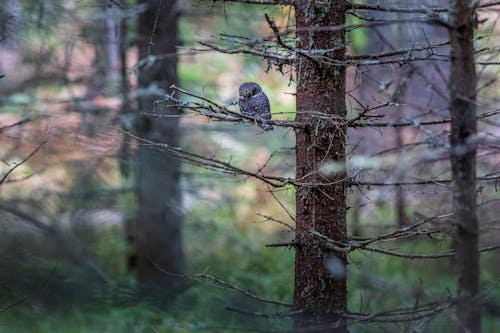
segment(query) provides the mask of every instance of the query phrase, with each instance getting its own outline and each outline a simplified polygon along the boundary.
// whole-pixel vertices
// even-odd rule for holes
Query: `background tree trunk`
[[[178,160],[156,150],[152,146],[140,143],[134,157],[134,171],[136,187],[137,213],[136,218],[132,225],[132,235],[135,245],[135,263],[139,285],[144,294],[152,296],[159,292],[169,295],[180,287],[181,279],[173,275],[184,273],[184,259],[182,247],[182,231],[183,217],[180,186],[180,164]],[[138,16],[138,42],[140,60],[150,56],[159,55],[163,57],[141,67],[139,71],[139,113],[136,125],[137,135],[146,139],[177,147],[179,140],[178,109],[166,108],[161,104],[155,104],[155,101],[163,99],[166,89],[177,82],[176,58],[177,24],[176,1],[144,0],[139,2],[147,9]],[[154,113],[169,113],[175,117],[150,118],[140,117],[141,112]]]
[[[333,125],[336,118],[344,119],[346,115],[345,100],[345,67],[317,63],[301,55],[298,61],[297,72],[298,77],[296,103],[297,111],[296,121],[309,125],[306,130],[296,130],[296,177],[309,185],[297,186],[296,193],[296,243],[294,307],[304,311],[293,320],[296,331],[306,328],[313,331],[346,332],[345,326],[332,330],[331,325],[342,324],[342,320],[337,312],[346,310],[346,253],[338,253],[328,249],[325,243],[315,232],[334,240],[344,241],[346,234],[346,194],[345,173],[330,175],[321,174],[320,169],[324,163],[338,163],[345,164],[345,143],[346,127]],[[318,49],[329,50],[328,56],[342,61],[345,53],[345,40],[344,31],[330,31],[312,32],[316,28],[341,26],[345,20],[344,1],[323,2],[296,1],[297,36],[299,37],[298,48],[304,50]],[[332,116],[326,119],[325,114]]]
[[[20,0],[4,0],[0,9],[0,75],[4,75],[7,70],[13,67],[20,61],[18,53],[16,51],[16,33],[19,29],[21,6]]]
[[[473,43],[475,16],[471,1],[463,0],[451,0],[450,5],[451,25],[450,32],[451,54],[451,63],[449,85],[450,90],[451,134],[450,138],[451,144],[450,153],[453,183],[453,203],[456,225],[455,239],[456,253],[455,259],[459,277],[458,287],[457,332],[481,332],[481,321],[480,308],[477,301],[479,290],[479,263],[478,240],[479,234],[476,204],[476,147],[475,140],[477,132],[476,109],[476,76],[474,62],[474,47]]]
[[[129,95],[130,91],[130,86],[128,74],[127,51],[129,47],[128,32],[129,27],[126,16],[122,15],[120,22],[119,56],[120,70],[120,84],[121,102],[120,113],[122,129],[126,131],[131,129],[133,107],[130,105],[131,103]],[[130,174],[130,148],[132,140],[129,135],[123,135],[119,153],[119,167],[122,177],[128,178]],[[125,14],[124,9],[122,14]]]

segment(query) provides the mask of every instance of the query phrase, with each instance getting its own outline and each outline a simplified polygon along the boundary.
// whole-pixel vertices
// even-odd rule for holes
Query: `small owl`
[[[241,113],[246,116],[253,117],[261,128],[266,131],[272,130],[273,126],[266,121],[271,119],[270,106],[268,98],[257,83],[251,82],[245,82],[240,85],[239,90],[239,105]]]

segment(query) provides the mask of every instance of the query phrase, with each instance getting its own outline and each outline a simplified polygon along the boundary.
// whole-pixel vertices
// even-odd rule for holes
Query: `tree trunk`
[[[97,124],[101,123],[103,119],[99,119],[99,107],[97,104],[97,97],[109,95],[110,91],[111,74],[113,70],[112,64],[110,60],[112,56],[109,52],[112,52],[115,47],[109,45],[114,42],[111,37],[111,32],[106,23],[111,20],[112,12],[107,5],[98,0],[93,0],[94,7],[91,20],[85,25],[85,31],[88,36],[87,41],[92,44],[94,53],[91,69],[91,73],[86,80],[86,91],[82,102],[78,102],[78,106],[81,116],[81,126],[85,134],[90,137],[95,136]],[[68,61],[66,67],[70,66]]]
[[[128,72],[127,53],[129,46],[129,41],[127,37],[129,26],[127,22],[127,17],[124,15],[125,11],[123,8],[122,12],[123,16],[120,21],[119,49],[120,77],[121,108],[120,112],[121,122],[121,126],[124,131],[130,130],[132,121],[129,121],[132,111],[131,102],[129,97],[130,89],[130,85],[128,77]],[[129,135],[123,135],[119,153],[119,167],[122,178],[128,178],[130,173],[130,148],[132,140]]]
[[[450,154],[453,184],[453,203],[456,225],[455,241],[456,249],[456,265],[459,276],[458,287],[457,325],[456,332],[481,332],[480,308],[477,301],[479,288],[478,218],[476,208],[476,148],[475,139],[477,132],[476,109],[475,99],[476,89],[476,76],[474,64],[474,48],[473,44],[475,17],[471,1],[465,0],[451,0],[450,5],[450,13],[451,25],[450,32],[451,54],[451,63],[449,84],[450,92],[451,134],[450,138],[451,148]]]
[[[362,199],[362,192],[358,189],[354,189],[351,196],[352,201],[351,202],[349,212],[350,212],[351,222],[349,226],[349,229],[353,237],[362,237],[361,222],[361,211],[363,202]]]
[[[0,8],[0,75],[3,75],[12,68],[16,68],[17,64],[21,61],[20,53],[16,49],[16,39],[18,38],[17,34],[20,30],[20,20],[22,7],[19,0],[4,0]]]
[[[132,235],[135,246],[135,267],[137,271],[138,283],[143,294],[148,296],[171,295],[181,286],[181,280],[174,275],[184,273],[184,259],[182,247],[182,230],[183,218],[180,185],[180,161],[151,148],[151,146],[139,143],[134,159],[134,172],[136,188],[137,214],[132,226]],[[139,3],[147,8],[138,17],[138,43],[140,60],[149,56],[162,55],[161,59],[157,59],[152,63],[148,63],[139,69],[139,112],[136,127],[137,135],[148,140],[167,144],[171,146],[177,146],[179,141],[178,109],[165,107],[160,104],[155,105],[155,101],[163,99],[164,93],[171,85],[177,83],[176,59],[177,17],[175,1],[162,0],[143,0]],[[141,117],[142,112],[153,113],[167,113],[175,117],[148,118]]]
[[[296,122],[308,124],[306,129],[296,131],[296,175],[304,184],[296,187],[296,243],[294,308],[303,311],[293,319],[295,331],[305,330],[319,332],[347,332],[339,312],[346,311],[346,255],[331,250],[324,241],[325,237],[333,240],[346,241],[346,195],[345,172],[334,174],[325,174],[320,171],[321,167],[328,163],[339,163],[345,166],[345,153],[346,129],[344,125],[335,125],[335,119],[345,119],[346,114],[345,101],[345,67],[318,63],[300,55],[297,65],[297,109]],[[317,29],[344,25],[345,15],[344,1],[340,0],[323,2],[300,0],[295,3],[297,28],[298,48],[304,50],[329,50],[326,55],[335,59],[342,60],[345,53],[345,40],[344,31],[312,31]]]

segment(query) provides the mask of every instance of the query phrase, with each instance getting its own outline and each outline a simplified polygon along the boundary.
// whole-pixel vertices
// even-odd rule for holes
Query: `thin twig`
[[[44,141],[39,145],[24,159],[20,162],[19,163],[15,163],[15,166],[8,170],[0,180],[0,185],[4,183],[9,175],[17,168],[26,162],[34,155],[44,146],[47,141],[48,140]]]
[[[18,126],[20,126],[31,121],[31,118],[27,117],[25,118],[20,120],[12,124],[8,125],[7,125],[0,127],[0,134],[9,129]]]

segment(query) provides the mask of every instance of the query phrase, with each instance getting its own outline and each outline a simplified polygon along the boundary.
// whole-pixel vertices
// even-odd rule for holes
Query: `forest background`
[[[54,1],[5,0],[0,11],[0,124],[1,155],[0,212],[0,332],[92,332],[291,331],[294,312],[286,310],[294,296],[295,160],[295,92],[298,72],[285,58],[294,56],[295,35],[285,29],[296,24],[292,6],[242,4],[237,1],[126,1]],[[387,15],[362,11],[347,18],[346,48],[355,64],[346,65],[347,118],[360,126],[347,129],[347,169],[334,162],[325,164],[322,173],[348,173],[352,186],[346,188],[347,231],[355,242],[380,237],[378,246],[349,250],[347,266],[335,260],[324,261],[329,273],[347,276],[347,305],[353,318],[348,329],[353,332],[451,332],[458,323],[452,298],[458,292],[454,253],[450,168],[447,154],[449,134],[448,99],[442,96],[447,86],[449,45],[446,27],[401,16],[390,16],[392,24],[381,24]],[[478,78],[478,215],[480,224],[482,323],[484,333],[500,329],[498,244],[499,234],[497,177],[499,173],[498,134],[498,5],[479,10],[475,44]],[[259,82],[269,97],[276,129],[263,133],[252,121],[229,113],[210,113],[219,106],[237,113],[238,85],[247,81]],[[148,223],[146,206],[156,199],[167,203],[176,226],[158,231]],[[176,76],[166,87],[142,82],[140,75],[157,64],[176,67]],[[424,1],[385,1],[383,5],[405,8],[446,8],[448,1]],[[150,225],[160,241],[138,236],[143,225]],[[155,47],[167,38],[174,51],[155,54]],[[405,49],[389,58],[361,58],[362,54],[380,54]],[[381,1],[356,1],[360,4],[379,6]],[[144,253],[149,243],[155,251]],[[158,117],[163,123],[155,133]],[[284,31],[280,41],[276,27]],[[398,230],[397,237],[384,237]]]

